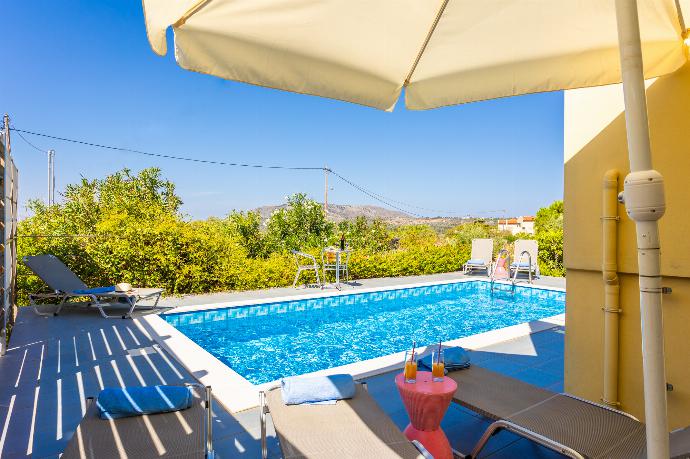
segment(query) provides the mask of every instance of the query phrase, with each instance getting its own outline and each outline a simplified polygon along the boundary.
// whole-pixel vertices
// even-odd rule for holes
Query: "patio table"
[[[342,249],[338,247],[329,247],[325,249],[326,253],[334,254],[336,259],[335,280],[334,286],[339,290],[341,289],[340,275],[341,265],[341,258],[342,254],[348,254],[352,251],[348,248]],[[324,284],[326,281],[326,275],[324,271]]]
[[[395,382],[411,422],[404,431],[405,436],[410,440],[416,440],[423,444],[424,446],[435,459],[453,459],[453,454],[449,441],[440,426],[441,421],[448,407],[457,388],[457,383],[446,376],[442,382],[433,382],[431,372],[417,371],[416,383],[404,383],[404,373],[397,374]]]

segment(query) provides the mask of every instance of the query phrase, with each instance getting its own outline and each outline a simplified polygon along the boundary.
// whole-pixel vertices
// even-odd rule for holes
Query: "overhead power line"
[[[48,154],[48,151],[40,148],[35,145],[23,136],[22,133],[23,131],[18,130],[11,126],[10,130],[15,131],[24,142],[34,149],[40,152]]]
[[[382,197],[354,183],[331,169],[328,171],[344,182],[354,188],[366,195],[392,208],[409,215],[417,217],[422,217],[422,216],[413,212],[406,210],[395,205],[387,201]]]
[[[407,214],[418,217],[424,217],[420,215],[406,210],[404,210],[392,205],[395,204],[414,209],[433,212],[437,212],[441,214],[467,215],[467,212],[450,211],[448,210],[431,208],[419,206],[400,201],[381,195],[356,184],[342,176],[332,169],[327,170],[332,173],[337,177],[354,188],[378,201]],[[489,210],[485,211],[474,212],[478,214],[501,213],[505,213],[505,210]]]
[[[52,139],[67,142],[88,146],[112,150],[132,153],[146,156],[170,159],[187,161],[208,164],[253,168],[275,169],[294,170],[323,170],[323,167],[294,167],[274,165],[267,165],[243,163],[239,163],[211,160],[195,158],[185,157],[175,155],[155,153],[135,149],[101,144],[80,140],[71,139],[32,131],[20,129],[14,127],[10,129],[18,133],[23,133]]]
[[[125,152],[152,157],[215,165],[252,168],[282,170],[309,170],[326,171],[331,173],[348,185],[369,197],[389,207],[414,217],[424,218],[421,214],[406,209],[414,209],[422,211],[436,212],[442,214],[466,214],[462,212],[430,208],[419,206],[384,196],[355,183],[332,169],[325,167],[305,167],[272,165],[241,163],[195,158],[169,154],[157,153],[147,151],[80,140],[57,136],[29,130],[21,129],[11,126],[10,130],[15,132],[31,147],[44,153],[49,152],[38,147],[25,138],[22,134],[27,134],[75,144],[115,151]],[[476,213],[496,213],[501,212],[490,210]]]

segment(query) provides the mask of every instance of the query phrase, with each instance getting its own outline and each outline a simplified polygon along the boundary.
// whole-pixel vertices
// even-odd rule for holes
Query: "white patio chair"
[[[319,267],[314,256],[306,253],[295,250],[291,251],[295,258],[295,262],[297,267],[297,272],[293,284],[293,288],[296,288],[296,284],[300,276],[303,271],[314,271],[316,278],[317,284],[321,286],[321,282],[319,276]]]

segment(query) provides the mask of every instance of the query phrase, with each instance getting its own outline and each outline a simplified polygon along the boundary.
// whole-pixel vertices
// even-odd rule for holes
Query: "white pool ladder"
[[[517,281],[517,276],[523,259],[526,254],[528,263],[528,269],[527,267],[529,283],[531,284],[533,283],[532,274],[532,260],[530,252],[524,250],[521,254],[515,267],[515,270],[512,277],[512,282],[514,286]]]
[[[496,258],[496,262],[494,263],[492,268],[490,277],[491,291],[493,293],[495,283],[496,279],[496,271],[498,266],[498,262],[504,254],[506,262],[505,267],[508,270],[510,269],[510,253],[505,249],[501,249],[498,254]],[[508,271],[508,279],[510,279],[510,272]],[[514,281],[513,284],[514,287]]]

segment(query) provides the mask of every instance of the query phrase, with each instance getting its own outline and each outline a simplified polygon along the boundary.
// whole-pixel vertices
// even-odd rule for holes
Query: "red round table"
[[[448,407],[457,388],[456,382],[445,376],[443,382],[433,382],[431,372],[425,372],[417,371],[416,384],[405,383],[403,373],[398,374],[395,379],[396,384],[411,422],[403,432],[409,440],[416,440],[423,444],[424,446],[435,459],[453,459],[451,446],[445,434],[440,427],[440,423]]]

